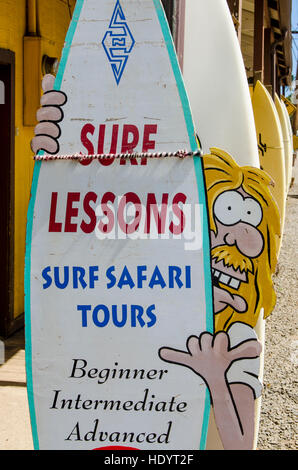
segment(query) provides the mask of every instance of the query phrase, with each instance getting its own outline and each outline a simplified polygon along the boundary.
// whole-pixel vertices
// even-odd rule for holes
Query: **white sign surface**
[[[203,381],[190,370],[166,363],[159,358],[159,348],[166,346],[183,349],[188,336],[212,329],[212,295],[209,262],[209,240],[203,175],[200,158],[160,158],[150,159],[92,161],[88,166],[72,161],[36,162],[28,218],[26,265],[26,324],[28,392],[35,448],[44,449],[92,449],[112,446],[142,449],[200,449],[205,445],[209,408],[208,395]],[[159,1],[115,0],[78,0],[67,38],[55,86],[67,94],[67,102],[63,108],[64,117],[61,123],[60,154],[79,153],[176,151],[180,149],[195,150],[196,144],[190,110],[164,14]]]

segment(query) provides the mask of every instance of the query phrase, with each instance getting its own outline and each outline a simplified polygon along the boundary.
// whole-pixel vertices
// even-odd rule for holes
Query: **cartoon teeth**
[[[225,273],[223,273],[213,268],[212,269],[212,274],[215,279],[224,284],[235,289],[238,289],[240,285],[241,281]]]

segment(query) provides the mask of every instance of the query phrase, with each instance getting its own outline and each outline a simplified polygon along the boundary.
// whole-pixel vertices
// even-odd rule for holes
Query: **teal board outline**
[[[27,390],[34,448],[35,450],[39,450],[39,443],[34,400],[33,385],[32,362],[31,321],[31,250],[34,210],[36,199],[39,176],[41,168],[42,161],[35,162],[31,189],[31,198],[29,204],[27,216],[26,248],[25,259],[25,322]],[[194,158],[194,163],[199,195],[199,200],[203,207],[201,214],[203,232],[202,236],[203,240],[205,288],[206,316],[206,330],[213,334],[213,299],[210,264],[210,253],[209,222],[207,208],[207,201],[204,176],[203,175],[203,167],[201,158]],[[162,6],[160,0],[152,0],[154,4],[164,37],[183,108],[185,120],[188,132],[192,152],[198,148],[194,126],[189,103],[181,73],[171,34],[165,14]],[[55,90],[60,90],[65,69],[73,39],[84,2],[84,0],[77,0],[70,26],[67,33],[60,63],[54,86]],[[208,429],[210,410],[210,397],[208,389],[206,388],[205,404],[199,449],[201,450],[205,449]]]

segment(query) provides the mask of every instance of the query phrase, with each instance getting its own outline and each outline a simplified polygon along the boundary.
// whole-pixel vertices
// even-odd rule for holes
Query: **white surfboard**
[[[254,119],[250,94],[241,51],[228,5],[226,0],[186,0],[183,70],[183,75],[198,136],[204,153],[209,153],[211,147],[218,147],[228,152],[239,165],[248,165],[259,168],[259,158]],[[222,449],[222,444],[212,414],[211,415],[207,445],[207,449]],[[260,341],[264,344],[265,340],[265,323],[261,316],[255,329]],[[260,414],[261,399],[257,399],[255,426],[255,448],[257,443]],[[263,373],[263,353],[260,371],[260,379]]]
[[[208,393],[202,380],[190,370],[163,362],[158,355],[159,348],[165,346],[184,349],[186,338],[195,332],[212,331],[213,321],[208,225],[201,159],[188,157],[184,159],[174,158],[93,161],[87,166],[75,161],[38,161],[35,165],[28,219],[26,262],[26,353],[28,392],[35,449],[90,449],[116,446],[143,449],[205,449],[210,406]],[[61,125],[60,154],[133,151],[175,151],[179,149],[196,150],[195,131],[188,102],[161,2],[153,0],[132,0],[78,0],[66,40],[54,88],[66,92],[67,100]],[[187,238],[190,211],[197,213],[195,232]]]
[[[259,160],[253,113],[245,69],[237,36],[226,0],[186,0],[183,73],[186,89],[188,94],[196,128],[204,153],[209,153],[211,147],[221,148],[230,154],[239,165],[248,165],[259,167]]]
[[[292,143],[290,140],[290,136],[288,126],[287,118],[286,114],[288,114],[285,105],[282,103],[277,94],[275,96],[275,103],[276,107],[279,117],[281,125],[284,145],[285,161],[285,166],[286,188],[287,193],[290,183],[290,179],[292,162],[293,158]],[[286,199],[286,193],[284,198]]]

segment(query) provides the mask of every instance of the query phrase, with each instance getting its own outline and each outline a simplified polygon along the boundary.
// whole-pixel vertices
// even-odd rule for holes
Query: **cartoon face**
[[[271,276],[274,271],[276,262],[276,238],[279,233],[279,215],[269,189],[270,179],[260,170],[249,167],[239,167],[229,155],[217,149],[213,149],[214,154],[203,157],[208,200],[211,249],[211,262],[213,285],[215,324],[216,331],[227,329],[232,322],[241,321],[252,326],[256,324],[261,308],[265,308],[265,316],[270,313],[275,302],[275,297]]]
[[[261,233],[257,229],[263,218],[262,208],[258,202],[244,191],[241,187],[236,190],[226,191],[220,194],[216,199],[214,206],[214,213],[218,227],[221,226],[229,227],[227,236],[231,236],[235,235],[238,248],[244,254],[253,258],[259,255],[263,247],[263,238]],[[243,233],[243,230],[248,231],[247,236]],[[234,243],[228,243],[229,245]]]
[[[211,232],[212,264],[212,275],[214,288],[214,292],[216,299],[216,313],[224,309],[227,293],[224,289],[228,286],[235,291],[234,298],[231,298],[231,303],[235,309],[243,312],[247,310],[246,299],[235,297],[242,283],[248,283],[248,274],[253,271],[253,267],[251,259],[257,258],[262,252],[264,248],[264,240],[261,232],[257,228],[261,222],[263,217],[262,209],[259,203],[244,191],[242,187],[236,190],[225,191],[216,198],[213,208],[213,213],[216,226],[216,232]]]

